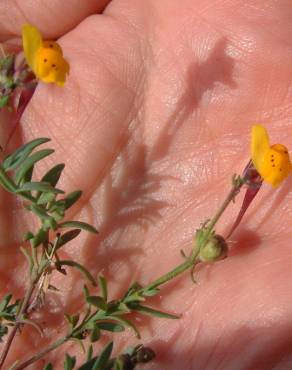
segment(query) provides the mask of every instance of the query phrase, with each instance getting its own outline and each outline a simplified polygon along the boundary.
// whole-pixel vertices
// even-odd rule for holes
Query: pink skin
[[[54,9],[43,9],[43,1],[0,2],[0,33],[3,39],[19,34],[21,24],[28,21],[40,26],[46,35],[61,37],[60,42],[72,68],[65,88],[40,83],[14,138],[17,143],[41,136],[50,137],[56,152],[54,162],[64,162],[66,167],[61,186],[68,191],[79,188],[84,190],[82,201],[70,216],[93,223],[101,232],[97,238],[85,234],[65,250],[63,255],[83,262],[95,276],[102,271],[111,281],[112,298],[116,298],[135,280],[147,283],[181,262],[179,249],[190,250],[193,234],[202,221],[212,216],[229,190],[232,173],[241,172],[249,159],[249,139],[251,125],[256,122],[266,125],[274,143],[280,142],[288,146],[291,137],[292,19],[290,0],[274,1],[112,0],[101,15],[89,15],[100,10],[94,1],[82,1],[83,7],[80,14],[80,1],[73,1],[67,17],[67,2],[54,0]],[[250,370],[255,369],[289,369],[292,362],[292,258],[290,225],[292,220],[290,178],[276,191],[264,185],[232,238],[230,257],[213,265],[200,267],[196,275],[199,284],[194,285],[187,274],[164,288],[160,299],[153,300],[152,304],[171,312],[184,314],[180,320],[148,319],[139,323],[145,344],[150,345],[157,353],[157,360],[142,369]],[[72,312],[80,307],[82,279],[78,273],[71,273],[65,280],[61,275],[55,278],[62,291],[61,295],[49,295],[45,310],[36,317],[47,326],[43,340],[31,327],[17,340],[8,362],[34,353],[64,332],[63,311]],[[11,198],[1,192],[0,213],[1,253],[0,272],[3,295],[9,288],[17,292],[23,285],[25,265],[18,249],[23,231],[32,223]],[[218,231],[224,235],[234,220],[243,198],[240,194],[235,206],[231,206],[218,225]],[[71,344],[46,357],[61,368],[65,352],[82,355],[79,347]],[[118,336],[117,350],[138,342],[130,332]],[[12,25],[7,23],[16,13],[18,17]],[[30,369],[42,369],[40,363]]]

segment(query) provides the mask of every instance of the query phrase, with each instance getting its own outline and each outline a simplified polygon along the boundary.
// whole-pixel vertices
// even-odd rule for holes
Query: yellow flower
[[[66,76],[69,72],[69,65],[63,57],[62,50],[58,43],[51,41],[43,41],[40,33],[37,28],[29,24],[25,24],[22,28],[22,33],[23,47],[26,60],[28,64],[38,79],[47,83],[55,83],[58,85],[63,86],[66,80]]]
[[[264,127],[260,125],[256,125],[252,127],[251,153],[252,161],[254,166],[261,176],[263,180],[276,187],[289,175],[292,169],[292,165],[290,159],[287,148],[283,144],[278,144],[270,145],[268,133]]]

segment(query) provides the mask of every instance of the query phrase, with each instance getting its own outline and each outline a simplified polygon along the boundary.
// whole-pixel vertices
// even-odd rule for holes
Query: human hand
[[[213,215],[229,189],[232,173],[240,173],[249,159],[250,126],[255,122],[265,124],[274,140],[289,145],[291,109],[291,19],[290,2],[232,1],[228,2],[182,0],[178,2],[169,0],[111,0],[102,15],[88,15],[101,10],[93,1],[70,1],[70,12],[67,3],[55,0],[51,11],[44,8],[43,2],[21,2],[18,9],[5,0],[0,6],[0,32],[3,40],[19,34],[22,23],[29,22],[40,28],[45,37],[61,37],[60,43],[70,64],[70,75],[64,88],[40,83],[23,117],[16,139],[23,135],[25,141],[41,136],[50,137],[56,152],[56,161],[66,163],[62,187],[68,191],[80,188],[84,191],[80,208],[75,210],[74,217],[93,223],[100,231],[98,238],[85,238],[74,246],[68,246],[65,253],[85,264],[93,274],[104,273],[116,298],[135,280],[146,284],[181,262],[179,250],[190,250],[194,232],[204,220]],[[156,320],[141,322],[143,343],[150,345],[157,352],[157,359],[145,369],[280,369],[288,369],[292,360],[290,314],[292,303],[290,281],[292,264],[289,225],[292,218],[289,202],[291,178],[279,190],[263,187],[231,241],[229,258],[210,266],[201,266],[196,275],[199,284],[194,286],[187,274],[162,289],[160,299],[152,302],[167,311],[184,314],[179,321]],[[3,292],[23,286],[24,263],[18,251],[21,233],[28,223],[17,205],[1,193],[1,248]],[[82,282],[79,275],[73,275],[58,281],[64,294],[59,297],[49,296],[45,315],[48,328],[43,339],[26,333],[23,340],[19,339],[11,360],[34,352],[60,333],[62,311],[80,308]],[[240,196],[218,226],[219,233],[227,232],[240,207]],[[46,358],[61,366],[65,350],[74,355],[79,351],[77,346],[59,349]],[[119,336],[118,350],[137,342],[127,333]],[[10,28],[7,19],[16,19]]]

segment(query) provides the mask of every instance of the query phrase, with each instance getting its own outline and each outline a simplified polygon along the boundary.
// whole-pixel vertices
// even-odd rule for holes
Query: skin
[[[95,276],[102,272],[110,281],[111,298],[119,297],[134,279],[146,284],[181,262],[180,249],[190,250],[194,232],[204,220],[212,216],[229,190],[232,173],[241,172],[249,159],[250,128],[253,123],[265,124],[270,134],[271,143],[281,143],[291,148],[292,11],[290,1],[266,1],[146,0],[112,0],[103,11],[92,1],[82,1],[84,8],[80,14],[80,2],[72,0],[71,12],[65,20],[67,2],[54,0],[54,9],[44,10],[42,1],[5,1],[0,2],[0,36],[6,41],[18,35],[21,23],[30,22],[40,27],[45,37],[57,37],[70,64],[70,75],[64,88],[40,83],[13,139],[12,146],[40,136],[50,137],[57,154],[38,169],[40,173],[57,162],[64,162],[66,167],[60,187],[70,191],[80,188],[85,192],[79,206],[74,208],[69,217],[92,223],[101,231],[96,238],[85,234],[65,250],[62,255],[83,262]],[[231,236],[229,258],[212,265],[198,267],[196,275],[199,284],[194,285],[187,274],[167,285],[158,298],[150,301],[152,305],[170,312],[184,314],[180,320],[147,319],[139,322],[144,343],[152,347],[157,353],[156,361],[143,367],[148,370],[169,369],[224,370],[289,369],[292,361],[291,231],[292,214],[290,205],[292,176],[275,191],[268,185],[264,185],[236,232]],[[35,318],[47,327],[43,339],[31,328],[23,331],[23,335],[16,340],[8,362],[35,353],[64,332],[63,312],[73,312],[81,307],[81,288],[84,281],[76,272],[53,278],[62,294],[48,294],[46,306]],[[21,294],[26,267],[18,250],[22,234],[33,222],[10,197],[1,192],[0,213],[1,291]],[[227,233],[240,207],[241,194],[220,220],[217,231],[222,234]],[[66,350],[72,355],[81,355],[80,347],[68,344],[45,358],[60,367]],[[137,342],[131,333],[117,334],[117,351]],[[9,116],[3,117],[2,137],[8,136]],[[18,20],[8,26],[8,21],[16,15]],[[41,369],[41,362],[30,369]]]

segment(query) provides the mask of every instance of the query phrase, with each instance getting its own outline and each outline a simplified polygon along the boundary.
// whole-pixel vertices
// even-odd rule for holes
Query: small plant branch
[[[20,308],[18,315],[17,315],[15,324],[9,334],[6,342],[2,351],[0,359],[0,369],[1,369],[4,363],[9,351],[16,334],[18,330],[22,324],[17,321],[21,321],[22,316],[25,315],[29,307],[31,298],[33,294],[36,285],[39,279],[40,275],[38,275],[35,279],[31,280],[23,301]]]
[[[68,341],[71,337],[71,335],[67,335],[59,339],[50,345],[42,351],[41,351],[37,354],[33,356],[29,359],[13,367],[13,370],[20,370],[24,369],[40,359],[50,352],[54,350]]]
[[[211,235],[215,233],[214,228],[226,209],[236,196],[245,182],[244,179],[238,176],[233,178],[232,187],[226,198],[212,219],[200,229],[202,232],[202,238],[199,239],[195,238],[193,248],[190,256],[182,263],[169,272],[144,287],[135,289],[121,299],[116,301],[116,305],[126,304],[130,301],[129,306],[135,312],[135,306],[139,300],[137,297],[141,297],[144,301],[149,292],[153,291],[155,296],[157,288],[180,275],[189,269],[193,269],[196,264],[200,262],[199,255],[201,249],[205,247]],[[23,362],[17,365],[14,369],[19,370],[23,369],[30,365],[69,340],[75,338],[81,337],[92,320],[94,319],[96,324],[97,322],[114,318],[107,313],[107,308],[103,306],[103,310],[98,310],[91,314],[86,316],[80,324],[71,330],[71,332],[62,338],[59,339],[47,348]],[[49,259],[51,260],[53,253],[56,249],[57,243],[54,243]],[[107,306],[106,301],[102,305]],[[128,314],[129,310],[124,313]],[[139,308],[137,305],[137,309],[139,312]],[[119,317],[122,321],[122,316]],[[133,293],[133,299],[131,298]]]
[[[141,293],[155,289],[173,279],[184,272],[191,268],[194,264],[199,251],[199,250],[194,253],[184,262],[169,272],[154,281],[141,289]]]

